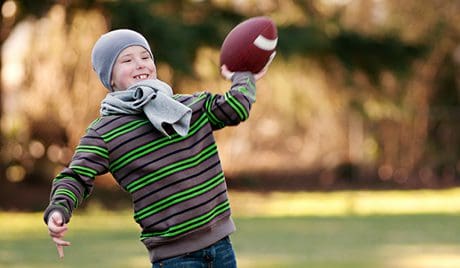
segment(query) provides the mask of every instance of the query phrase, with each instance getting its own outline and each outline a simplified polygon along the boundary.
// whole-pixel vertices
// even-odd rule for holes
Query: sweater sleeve
[[[205,109],[209,119],[214,129],[219,129],[225,126],[231,126],[238,125],[239,123],[248,119],[250,110],[252,105],[255,101],[256,90],[255,81],[253,74],[249,72],[236,72],[232,78],[232,84],[230,90],[223,94],[210,95],[207,99],[205,105]]]
[[[73,210],[79,206],[91,193],[93,189],[95,176],[108,172],[109,161],[108,150],[106,145],[102,138],[93,129],[89,128],[87,132],[82,138],[79,145],[75,148],[75,153],[68,167],[55,177],[52,183],[50,198],[50,202],[44,213],[44,219],[47,223],[50,212],[54,210],[60,211],[64,215],[65,223],[70,220]]]

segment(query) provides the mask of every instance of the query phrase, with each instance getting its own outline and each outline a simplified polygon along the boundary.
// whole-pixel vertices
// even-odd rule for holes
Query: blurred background
[[[238,23],[252,16],[269,16],[277,23],[279,34],[278,53],[266,77],[258,83],[257,102],[248,121],[236,128],[228,128],[216,133],[223,163],[230,189],[256,191],[293,191],[306,190],[450,188],[458,185],[460,173],[460,106],[460,1],[439,0],[435,1],[399,0],[207,0],[145,1],[74,0],[34,1],[7,0],[1,2],[0,173],[0,209],[36,211],[46,206],[51,180],[69,161],[86,127],[98,116],[100,103],[107,92],[91,68],[90,55],[93,44],[102,33],[115,28],[130,28],[145,34],[152,47],[160,78],[172,85],[176,93],[188,93],[205,90],[220,94],[229,88],[229,83],[221,78],[219,71],[219,48],[227,33]],[[102,202],[114,206],[116,202],[103,200],[116,196],[119,191],[110,175],[96,179]]]
[[[53,178],[69,161],[85,129],[99,114],[100,103],[107,93],[91,68],[90,55],[93,44],[102,34],[112,29],[131,28],[144,34],[151,44],[160,78],[172,85],[176,93],[189,93],[206,90],[215,93],[224,93],[231,84],[220,77],[219,48],[227,33],[240,22],[253,16],[269,16],[277,24],[279,37],[277,55],[266,76],[257,83],[257,99],[249,120],[238,126],[216,132],[220,154],[229,187],[233,214],[238,230],[232,237],[240,267],[393,268],[460,268],[460,238],[457,234],[460,221],[460,47],[460,0],[182,0],[129,0],[2,0],[0,32],[0,267],[20,268],[87,267],[149,267],[146,250],[138,240],[139,229],[132,219],[129,196],[119,189],[110,175],[98,177],[92,197],[76,213],[67,237],[74,245],[67,250],[65,259],[59,261],[42,219]]]

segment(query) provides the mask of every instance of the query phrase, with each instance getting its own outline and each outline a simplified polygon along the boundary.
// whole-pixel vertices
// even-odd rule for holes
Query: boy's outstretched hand
[[[63,247],[65,246],[69,246],[72,244],[71,243],[62,239],[68,229],[67,224],[64,223],[64,219],[63,215],[59,212],[55,211],[50,214],[50,215],[48,219],[48,228],[49,234],[56,245],[59,257],[62,259],[64,256],[64,251]]]
[[[231,79],[234,73],[234,72],[229,71],[226,65],[222,65],[221,68],[221,72],[222,76],[228,80],[232,80]],[[266,73],[268,69],[268,65],[270,64],[267,64],[259,73],[255,74],[254,75],[255,80],[258,80],[262,78]]]

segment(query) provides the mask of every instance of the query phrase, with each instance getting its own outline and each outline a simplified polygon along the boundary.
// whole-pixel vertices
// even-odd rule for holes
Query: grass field
[[[377,192],[297,193],[274,193],[270,194],[232,193],[231,200],[238,230],[232,237],[240,267],[295,267],[334,268],[357,267],[433,268],[460,267],[460,189],[439,191]],[[90,207],[87,211],[79,211],[72,220],[67,238],[73,245],[65,249],[65,260],[58,260],[55,247],[49,238],[40,213],[22,213],[0,212],[0,267],[22,268],[29,267],[46,268],[61,267],[150,267],[144,247],[137,239],[139,230],[132,218],[131,212],[127,210],[112,212]]]

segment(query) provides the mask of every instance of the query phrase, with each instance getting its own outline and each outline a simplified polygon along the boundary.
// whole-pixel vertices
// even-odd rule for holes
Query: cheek
[[[116,70],[114,70],[112,80],[112,82],[117,88],[122,89],[126,89],[132,82],[131,72],[129,68],[119,68]]]
[[[152,73],[152,75],[156,80],[157,76],[157,72],[156,65],[154,64],[153,63],[151,67]]]
[[[126,77],[130,74],[131,70],[132,69],[128,67],[130,66],[125,66],[127,65],[120,67],[117,71],[118,75],[121,77]]]

